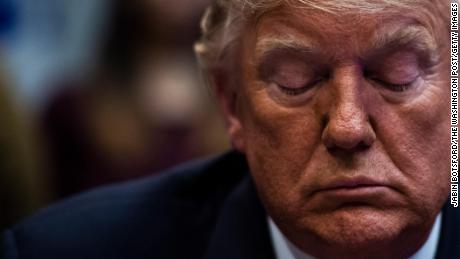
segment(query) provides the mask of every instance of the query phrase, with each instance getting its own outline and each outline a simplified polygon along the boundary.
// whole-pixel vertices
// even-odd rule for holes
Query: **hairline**
[[[344,4],[337,6],[331,6],[331,3],[337,3],[337,0],[325,0],[323,7],[329,5],[329,9],[320,8],[322,4],[311,4],[319,1],[313,0],[273,0],[259,1],[263,4],[257,4],[258,1],[250,0],[221,0],[229,5],[229,12],[237,13],[231,19],[227,17],[225,24],[221,24],[221,26],[213,29],[216,30],[206,35],[215,37],[215,41],[209,40],[203,40],[196,44],[195,49],[203,70],[205,72],[211,68],[222,65],[221,62],[223,56],[228,57],[228,51],[232,49],[240,39],[243,33],[243,27],[252,21],[256,20],[268,12],[283,5],[296,5],[303,4],[305,8],[311,8],[335,14],[338,9],[343,8],[341,11],[345,11],[357,13],[361,12],[373,13],[377,11],[388,13],[395,12],[390,9],[384,10],[382,8],[391,6],[398,7],[399,11],[404,10],[404,7],[408,8],[413,7],[413,0],[405,0],[401,1],[389,0],[384,0],[380,3],[365,1],[358,3],[355,1],[343,0]],[[420,0],[414,3],[420,8],[427,3],[433,3],[428,0]],[[269,7],[264,9],[264,3],[273,3]],[[283,43],[288,45],[292,45],[293,41],[289,40]],[[241,5],[239,9],[233,10],[237,4]],[[374,5],[380,8],[365,8]],[[459,2],[459,0],[454,1]]]

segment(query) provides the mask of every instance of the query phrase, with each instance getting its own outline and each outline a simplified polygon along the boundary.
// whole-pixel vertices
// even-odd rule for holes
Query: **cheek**
[[[412,195],[429,201],[438,195],[445,197],[449,187],[449,173],[450,133],[450,106],[449,98],[442,89],[433,87],[432,89],[427,89],[423,95],[407,104],[398,106],[379,104],[379,109],[376,113],[375,125],[378,140],[382,145],[388,155],[394,163],[406,177],[406,191]],[[428,194],[427,190],[437,191],[437,195],[430,194],[430,197],[423,197]]]
[[[281,107],[275,102],[263,91],[244,94],[251,97],[245,100],[245,114],[243,120],[243,127],[245,132],[247,147],[246,153],[256,184],[259,185],[262,195],[275,192],[279,194],[272,197],[286,196],[295,195],[296,186],[298,186],[303,173],[310,160],[315,149],[320,145],[321,133],[321,125],[319,120],[311,107],[288,108]]]

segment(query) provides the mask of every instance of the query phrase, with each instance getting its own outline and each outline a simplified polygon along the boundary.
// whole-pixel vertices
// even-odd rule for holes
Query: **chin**
[[[303,243],[308,245],[302,249],[319,258],[401,258],[410,256],[421,246],[428,235],[430,230],[430,224],[408,211],[389,211],[381,210],[370,207],[360,206],[362,207],[346,207],[327,213],[319,215],[310,215],[299,222],[298,227],[304,228],[304,233],[309,233],[305,238]],[[308,244],[315,244],[310,247]]]

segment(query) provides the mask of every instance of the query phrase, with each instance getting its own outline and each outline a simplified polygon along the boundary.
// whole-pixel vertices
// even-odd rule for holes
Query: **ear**
[[[231,79],[226,71],[220,70],[216,71],[214,70],[210,79],[210,84],[217,99],[221,111],[224,116],[226,126],[230,139],[233,148],[240,152],[245,153],[246,149],[246,141],[242,121],[241,115],[238,108],[239,97],[239,93],[236,86],[235,79]]]

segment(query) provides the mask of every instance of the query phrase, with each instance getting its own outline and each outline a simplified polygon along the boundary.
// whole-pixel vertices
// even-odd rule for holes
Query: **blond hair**
[[[284,5],[300,8],[314,9],[333,14],[348,12],[354,12],[371,14],[385,11],[413,9],[416,7],[424,7],[430,13],[429,6],[432,1],[428,0],[322,0],[214,0],[210,7],[206,10],[201,23],[202,37],[195,45],[195,50],[200,65],[205,73],[219,65],[219,61],[227,54],[233,42],[237,41],[239,34],[239,30],[245,21],[259,16],[264,13]],[[438,0],[440,5],[449,5],[449,0]],[[445,19],[449,23],[447,12]],[[458,0],[452,2],[460,2]]]

